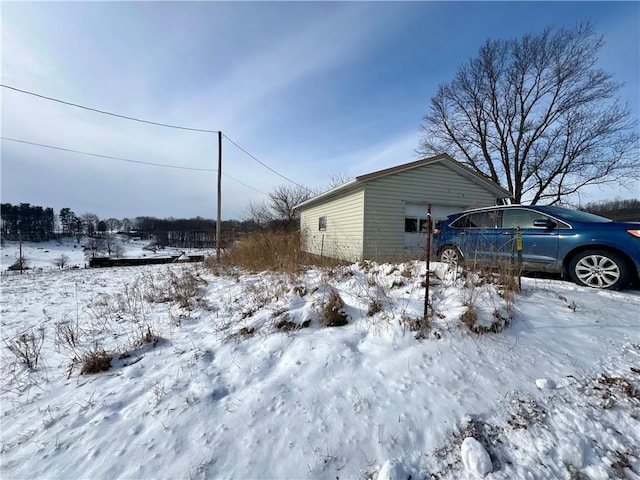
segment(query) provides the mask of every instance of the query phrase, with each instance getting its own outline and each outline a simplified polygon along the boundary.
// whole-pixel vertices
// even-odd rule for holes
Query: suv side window
[[[498,210],[477,212],[468,214],[456,220],[451,226],[454,228],[499,228],[501,224],[502,211]]]
[[[503,221],[502,226],[505,228],[513,228],[517,227],[524,228],[534,228],[533,224],[534,220],[547,219],[552,220],[547,215],[530,210],[517,208],[515,209],[505,209],[503,213]],[[564,224],[554,220],[560,229],[568,227]]]
[[[503,228],[513,228],[517,227],[524,228],[533,228],[533,221],[537,219],[546,219],[547,217],[541,213],[522,209],[509,209],[504,211],[503,216]]]

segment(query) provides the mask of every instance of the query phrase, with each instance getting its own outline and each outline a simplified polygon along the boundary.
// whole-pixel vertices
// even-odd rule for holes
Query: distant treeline
[[[616,221],[640,221],[640,199],[626,199],[624,200],[611,200],[588,203],[580,208],[582,210],[609,218]]]
[[[39,206],[33,206],[28,203],[22,203],[19,205],[13,205],[9,203],[4,203],[0,205],[1,215],[1,234],[3,239],[17,239],[21,237],[26,240],[39,241],[47,241],[54,237],[56,217],[53,208],[46,208]]]
[[[53,209],[24,203],[17,205],[3,202],[0,206],[1,215],[0,230],[1,238],[5,240],[45,241],[61,237],[76,237],[79,241],[83,236],[102,237],[118,233],[133,236],[152,236],[158,245],[187,248],[215,246],[216,232],[216,224],[214,220],[197,217],[188,219],[160,218],[145,216],[119,219],[115,218],[100,219],[97,215],[90,213],[77,215],[69,208],[62,208],[57,216]],[[221,241],[223,245],[256,228],[255,221],[242,221],[230,220],[221,222]]]

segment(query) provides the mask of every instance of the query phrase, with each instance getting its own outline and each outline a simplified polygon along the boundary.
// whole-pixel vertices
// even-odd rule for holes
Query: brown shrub
[[[98,347],[85,354],[81,360],[82,366],[80,374],[91,374],[109,370],[111,366],[112,355],[101,348]]]
[[[376,299],[373,299],[369,304],[367,315],[368,316],[370,317],[383,310],[382,305],[380,301]]]
[[[16,356],[18,360],[30,369],[35,369],[39,363],[41,349],[44,342],[44,329],[40,328],[37,333],[34,331],[24,333],[11,341],[5,343],[8,349]]]
[[[290,332],[296,331],[302,328],[307,328],[311,325],[311,320],[306,320],[301,323],[297,323],[288,319],[289,318],[283,318],[275,324],[276,329],[283,331]]]
[[[344,310],[345,303],[335,289],[331,289],[329,297],[322,309],[322,319],[323,325],[329,327],[346,325],[348,322],[348,317]]]
[[[322,258],[301,251],[301,236],[299,232],[266,231],[258,231],[246,236],[226,250],[219,264],[212,258],[208,259],[205,264],[214,271],[219,271],[220,264],[226,267],[242,267],[250,271],[270,271],[294,273],[310,266],[328,266],[342,263],[332,259]]]

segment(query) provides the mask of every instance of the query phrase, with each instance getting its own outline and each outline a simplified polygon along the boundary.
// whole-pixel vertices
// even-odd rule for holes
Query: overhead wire
[[[217,169],[210,169],[194,167],[189,167],[165,164],[129,159],[118,157],[76,150],[33,142],[12,138],[2,136],[1,139],[30,145],[63,151],[96,157],[121,161],[152,166],[188,170],[212,172],[217,172]]]
[[[282,178],[307,191],[311,192],[312,190],[302,185],[301,185],[287,177],[281,174],[261,161],[242,147],[235,142],[225,134],[223,132],[222,136],[228,140],[232,144],[254,160],[269,170]]]
[[[34,142],[27,141],[8,137],[0,136],[0,139],[24,144],[73,153],[101,158],[114,160],[150,166],[185,170],[209,172],[217,173],[218,169],[211,169],[195,167],[189,167],[176,165],[166,164],[130,159],[82,151],[61,147]],[[222,175],[246,187],[264,195],[268,195],[267,194],[223,172]]]
[[[217,134],[219,131],[187,127],[152,121],[115,113],[86,106],[43,95],[33,92],[21,89],[4,84],[0,84],[1,87],[40,98],[90,111],[138,122],[175,129]]]
[[[183,130],[216,134],[221,133],[220,131],[180,126],[141,119],[94,108],[40,94],[8,85],[0,83],[0,87],[6,88],[17,92],[37,97],[43,99],[86,110],[102,114],[147,124]],[[304,190],[311,191],[310,189],[285,176],[261,161],[226,135],[222,134],[228,141],[255,161],[273,173]]]

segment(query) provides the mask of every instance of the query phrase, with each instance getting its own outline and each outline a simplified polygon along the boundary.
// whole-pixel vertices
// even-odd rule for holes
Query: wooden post
[[[430,278],[430,265],[431,243],[432,224],[431,217],[431,205],[429,202],[427,205],[427,227],[425,247],[426,253],[426,265],[425,288],[424,313],[423,314],[423,329],[428,325],[428,318]]]
[[[518,286],[521,291],[522,286],[521,281],[521,277],[523,257],[522,251],[523,247],[522,238],[522,233],[520,227],[521,226],[517,226],[516,231],[517,256],[518,262]]]
[[[221,187],[222,165],[222,132],[218,130],[218,166],[217,189],[217,211],[216,234],[216,259],[218,263],[220,261],[221,227]]]
[[[22,239],[20,234],[19,239],[19,269],[21,274],[23,273],[24,267],[24,263],[22,247]]]

